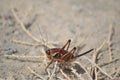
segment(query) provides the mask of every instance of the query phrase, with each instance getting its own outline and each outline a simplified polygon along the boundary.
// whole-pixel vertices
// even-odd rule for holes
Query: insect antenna
[[[74,57],[75,58],[77,58],[86,54],[94,50],[95,49],[91,49],[81,54]]]

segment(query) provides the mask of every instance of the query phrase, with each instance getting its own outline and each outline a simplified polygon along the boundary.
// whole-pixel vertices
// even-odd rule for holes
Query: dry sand
[[[120,35],[119,37],[120,29],[120,10],[119,6],[120,0],[0,0],[0,80],[90,80],[94,78],[98,80],[120,80]],[[45,72],[45,68],[50,60],[47,59],[44,51],[44,47],[40,45],[42,44],[38,41],[42,41],[43,37],[46,41],[41,43],[43,44],[46,43],[52,48],[55,47],[61,47],[65,44],[68,39],[72,40],[69,50],[76,46],[80,48],[85,45],[80,51],[75,53],[75,55],[86,51],[92,48],[96,50],[77,59],[69,65],[73,70],[72,74],[63,73],[59,69],[57,63],[52,64],[48,69],[48,73]],[[82,66],[85,72],[80,71]],[[23,42],[14,42],[17,40]],[[30,37],[32,33],[32,38]],[[27,42],[29,44],[24,44]],[[103,44],[103,47],[100,46]]]

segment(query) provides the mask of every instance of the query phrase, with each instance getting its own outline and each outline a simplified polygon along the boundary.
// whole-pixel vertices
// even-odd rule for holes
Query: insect
[[[63,70],[67,62],[75,58],[79,57],[92,51],[94,49],[91,49],[79,55],[75,56],[74,54],[76,50],[76,47],[72,47],[74,48],[69,51],[68,50],[71,42],[70,38],[65,45],[61,48],[53,48],[46,50],[47,57],[51,60],[48,64],[45,70],[46,72],[47,70],[47,69],[50,65],[51,64],[56,61],[61,62],[63,62],[64,63],[62,68]]]

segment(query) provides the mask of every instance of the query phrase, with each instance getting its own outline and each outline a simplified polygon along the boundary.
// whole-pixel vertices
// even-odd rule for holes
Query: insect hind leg
[[[61,60],[67,61],[72,57],[76,50],[76,48],[75,46],[72,50],[61,57]]]
[[[67,51],[70,45],[71,42],[70,38],[67,42],[62,48],[64,50],[67,45],[67,49],[66,49]]]
[[[75,47],[68,53],[73,54],[74,54],[76,50],[76,47]]]

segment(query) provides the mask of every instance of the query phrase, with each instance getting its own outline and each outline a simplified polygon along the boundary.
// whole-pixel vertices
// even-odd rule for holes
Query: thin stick
[[[61,80],[65,80],[67,79],[60,78],[62,77],[56,77]]]
[[[13,38],[12,42],[19,44],[30,46],[38,46],[42,44],[35,44],[28,42],[18,40],[14,39]]]
[[[38,59],[42,58],[45,58],[45,56],[27,56],[23,55],[23,56],[16,55],[12,54],[14,55],[4,55],[5,57],[16,58],[29,58],[27,59],[32,58],[40,58]]]
[[[98,66],[102,67],[109,64],[119,60],[120,59],[115,59],[113,60],[108,62],[100,65]]]
[[[98,53],[103,47],[106,43],[106,40],[104,40],[104,41],[100,47],[96,49],[95,53],[96,52],[97,55]]]
[[[82,78],[80,74],[76,73],[76,70],[73,68],[71,68],[72,72],[81,80],[85,80],[86,79]]]
[[[95,50],[94,49],[93,59],[93,63],[97,64],[97,59],[100,51],[106,43],[106,41],[104,41],[100,46],[100,47]],[[94,80],[97,80],[97,68],[95,67],[94,66],[92,70],[92,74],[93,74],[95,75],[91,75],[96,79]]]
[[[108,40],[108,44],[109,56],[110,62],[111,62],[113,58],[112,55],[112,41],[111,43],[113,36],[114,32],[113,34],[114,30],[113,32],[113,26],[111,26],[109,32]],[[115,70],[114,65],[111,66],[113,66],[111,71],[113,72],[111,73],[115,72]]]
[[[56,60],[53,71],[50,77],[49,76],[49,80],[52,80],[54,74],[56,70],[57,62]]]
[[[97,59],[99,59],[101,55],[100,53],[99,55],[99,51],[103,48],[106,43],[107,45],[107,41],[105,39],[104,41],[100,46],[100,47],[95,50],[96,58]]]
[[[29,67],[28,68],[31,72],[32,73],[38,77],[43,80],[47,80],[45,79],[40,75],[33,70]]]
[[[64,73],[62,69],[60,69],[60,71],[64,77],[68,80],[71,80],[70,77],[69,77]]]
[[[36,38],[26,29],[24,24],[23,23],[18,17],[14,9],[11,9],[12,12],[14,16],[18,22],[25,33],[31,38],[36,41],[40,43],[43,43],[41,41]]]
[[[93,59],[93,63],[97,64],[97,59],[99,55],[100,50],[101,50],[106,43],[106,39],[100,46],[100,47],[95,50],[94,49]],[[95,78],[95,80],[97,80],[97,70],[96,66],[92,66],[91,72],[90,72],[93,78]]]
[[[109,50],[110,61],[112,61],[112,43],[111,43],[113,35],[113,27],[111,25],[109,32],[108,40],[108,44],[109,48],[108,46]]]
[[[24,56],[12,55],[4,55],[4,57],[15,59],[22,61],[37,62],[40,62],[40,59],[44,59],[46,57],[44,56],[26,56],[22,55]]]
[[[85,68],[86,67],[82,66],[83,65],[79,62],[75,61],[73,62],[76,63],[80,65],[82,69],[84,69],[86,73],[90,80],[93,80],[89,73]]]
[[[111,79],[113,78],[109,75],[103,70],[95,63],[87,57],[86,56],[82,56],[83,58],[87,60],[92,64],[98,68],[102,73]]]
[[[93,68],[92,71],[92,76],[94,80],[98,80],[97,79],[97,69],[94,65],[92,68]],[[97,54],[94,50],[93,59],[94,64],[95,63],[98,64],[96,63],[97,61],[98,52]],[[94,78],[95,78],[96,79],[94,79]]]

